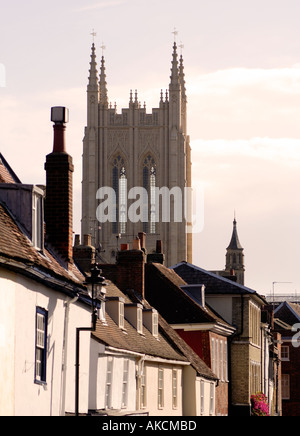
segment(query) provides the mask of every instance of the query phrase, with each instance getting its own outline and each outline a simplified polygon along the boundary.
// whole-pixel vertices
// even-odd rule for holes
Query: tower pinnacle
[[[173,49],[173,53],[172,64],[170,80],[171,79],[170,85],[178,85],[179,83],[179,78],[178,63],[177,46],[176,42],[174,42]]]
[[[106,106],[108,105],[108,99],[107,86],[105,68],[105,60],[103,55],[102,54],[101,62],[100,75],[100,79],[99,83],[100,87],[100,104],[102,104]],[[103,49],[103,45],[101,48]]]
[[[91,60],[90,65],[88,87],[88,91],[98,91],[97,76],[97,67],[95,49],[95,45],[93,41],[92,47]]]

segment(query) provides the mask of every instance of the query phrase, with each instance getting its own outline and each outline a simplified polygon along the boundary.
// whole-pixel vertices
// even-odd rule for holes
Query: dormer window
[[[43,198],[41,194],[33,190],[32,207],[32,243],[37,249],[42,250],[43,248],[43,234],[44,230],[43,219]]]
[[[128,322],[136,329],[138,333],[143,334],[143,306],[140,304],[125,304],[125,317]]]
[[[123,329],[125,328],[124,323],[124,299],[121,297],[110,297],[106,298],[106,310],[108,314],[113,320],[117,325],[119,328]]]

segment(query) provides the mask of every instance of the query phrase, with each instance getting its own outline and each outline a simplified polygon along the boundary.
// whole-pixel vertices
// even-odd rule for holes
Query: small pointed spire
[[[173,55],[171,73],[171,77],[170,75],[171,83],[169,84],[174,85],[178,85],[179,83],[179,76],[178,65],[178,61],[177,56],[178,58],[177,51],[177,46],[176,42],[174,42],[173,49]]]
[[[237,229],[237,223],[236,218],[234,215],[233,227],[233,231],[231,240],[229,246],[227,247],[227,251],[229,249],[237,250],[235,249],[243,249],[243,248],[240,243],[238,236]]]
[[[130,99],[129,103],[132,104],[133,102],[133,92],[134,91],[130,90]]]
[[[135,91],[135,99],[134,103],[138,104],[138,93],[136,89]]]
[[[108,104],[108,97],[107,86],[105,68],[105,60],[103,54],[101,60],[100,79],[99,83],[100,87],[100,104],[102,104],[106,106],[107,108]]]
[[[93,42],[92,47],[91,60],[90,64],[88,88],[88,91],[96,91],[98,90],[97,77],[97,66],[95,50],[95,45]]]

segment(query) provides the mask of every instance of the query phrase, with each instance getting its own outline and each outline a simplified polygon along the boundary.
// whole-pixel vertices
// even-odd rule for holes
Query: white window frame
[[[105,399],[105,408],[107,409],[111,409],[112,407],[112,392],[113,374],[114,358],[111,356],[107,356],[107,361],[106,376],[106,380]]]
[[[158,337],[158,314],[157,312],[153,312],[152,316],[153,328],[153,336]]]
[[[177,409],[178,407],[178,371],[177,369],[173,369],[172,372],[172,405],[173,409]]]
[[[290,361],[290,350],[288,345],[282,345],[281,348],[281,361]],[[284,352],[285,350],[285,354]]]
[[[139,307],[137,307],[137,332],[141,334],[143,333],[143,316],[142,309]]]
[[[205,397],[204,399],[205,383],[202,379],[200,382],[200,412],[202,416],[204,413]]]
[[[43,196],[33,191],[32,198],[32,242],[33,246],[39,250],[43,250],[44,221],[43,223]]]
[[[124,329],[124,302],[120,301],[119,304],[119,327],[122,329]]]
[[[215,340],[213,337],[211,340],[211,356],[212,360],[211,365],[213,373],[216,374],[216,361],[215,344]]]
[[[164,407],[164,369],[161,367],[159,367],[158,370],[158,408],[161,409]]]
[[[123,362],[123,378],[122,397],[122,408],[127,408],[128,402],[128,398],[129,378],[129,359],[124,359]]]
[[[143,409],[147,407],[147,384],[146,371],[146,367],[143,363],[142,367],[140,379],[140,405],[141,409]]]
[[[211,416],[214,415],[214,399],[215,387],[214,383],[210,383],[210,408],[209,413]]]

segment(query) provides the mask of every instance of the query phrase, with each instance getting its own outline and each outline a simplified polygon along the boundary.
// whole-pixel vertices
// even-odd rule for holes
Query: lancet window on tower
[[[115,234],[126,234],[127,208],[127,178],[125,164],[124,159],[119,155],[113,160],[112,179],[112,186],[115,192],[116,196],[116,221],[112,223],[112,232]]]
[[[147,192],[147,198],[144,199],[145,205],[144,203],[145,209],[149,211],[148,214],[147,221],[143,223],[143,230],[145,233],[156,234],[156,194],[155,190],[156,186],[156,164],[154,158],[150,155],[146,155],[148,156],[144,159],[143,166],[143,187]]]

